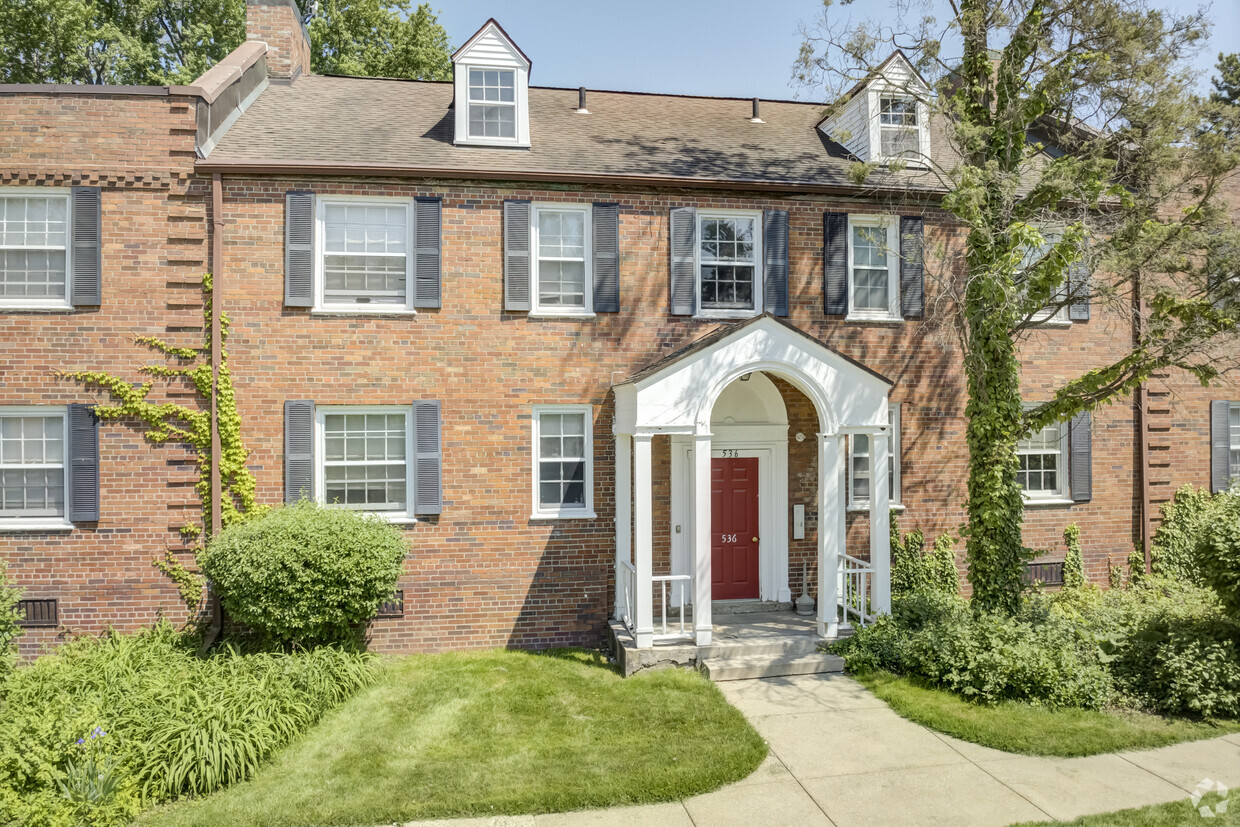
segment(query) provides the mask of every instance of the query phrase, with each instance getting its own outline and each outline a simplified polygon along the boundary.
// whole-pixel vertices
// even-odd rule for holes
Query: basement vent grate
[[[403,590],[396,590],[390,599],[381,604],[376,614],[376,618],[398,618],[403,617],[404,611],[404,607]]]
[[[54,599],[23,599],[18,601],[17,608],[23,617],[19,625],[26,628],[53,627],[58,626],[58,600]]]
[[[1040,583],[1046,586],[1063,586],[1063,562],[1041,562],[1039,563],[1029,563],[1025,565],[1024,580],[1027,584]]]

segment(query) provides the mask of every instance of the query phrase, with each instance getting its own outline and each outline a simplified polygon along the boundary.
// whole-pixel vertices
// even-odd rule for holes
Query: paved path
[[[885,825],[1004,825],[1022,821],[1075,818],[1082,815],[1183,799],[1206,777],[1240,790],[1240,734],[1146,751],[1061,759],[1020,756],[989,749],[941,735],[897,716],[887,705],[850,678],[837,674],[729,682],[719,686],[770,744],[770,756],[750,777],[717,791],[676,803],[546,815],[491,818],[422,823],[455,827],[541,827],[568,825],[656,825],[660,827],[719,825],[834,825],[838,827],[881,827]]]

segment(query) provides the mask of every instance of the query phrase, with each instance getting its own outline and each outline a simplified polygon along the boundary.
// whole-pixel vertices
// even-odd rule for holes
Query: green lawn
[[[853,676],[902,716],[930,728],[963,740],[1008,752],[1048,756],[1072,757],[1126,750],[1149,749],[1175,743],[1214,737],[1240,730],[1240,721],[1230,720],[1213,723],[1146,714],[1074,709],[1053,710],[1014,702],[1001,703],[990,707],[971,703],[956,694],[882,671]]]
[[[1230,797],[1229,806],[1224,813],[1205,819],[1192,805],[1188,799],[1170,803],[1083,817],[1071,822],[1032,822],[1014,827],[1182,827],[1186,825],[1209,825],[1213,827],[1224,827],[1230,825],[1240,825],[1240,796],[1234,793]],[[1219,796],[1212,794],[1202,800],[1201,804],[1216,807],[1220,801]]]
[[[204,799],[149,811],[139,823],[178,825],[362,825],[440,817],[552,812],[613,805],[665,801],[704,792],[749,775],[767,755],[767,745],[712,684],[693,671],[669,670],[623,679],[595,653],[574,651],[545,654],[495,651],[479,653],[414,656],[386,661],[378,684],[358,694],[275,757],[254,779]]]

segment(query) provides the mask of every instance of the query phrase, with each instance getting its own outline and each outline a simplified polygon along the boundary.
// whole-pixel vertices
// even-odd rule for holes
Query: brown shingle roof
[[[748,100],[594,91],[588,92],[589,115],[576,114],[577,90],[535,87],[529,89],[531,148],[527,150],[453,146],[452,83],[316,76],[303,76],[290,85],[271,85],[233,125],[204,163],[206,167],[307,165],[312,167],[355,166],[503,177],[506,172],[523,177],[625,177],[762,184],[791,189],[857,189],[848,182],[849,152],[814,128],[822,114],[822,104],[762,101],[762,124],[750,123],[751,106]],[[912,172],[873,175],[869,186],[931,188],[928,176]]]

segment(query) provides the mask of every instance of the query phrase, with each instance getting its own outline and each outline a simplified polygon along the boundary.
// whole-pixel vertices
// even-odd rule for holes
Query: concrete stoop
[[[758,678],[841,672],[845,669],[842,658],[819,651],[829,641],[817,636],[815,620],[798,616],[789,611],[777,612],[745,612],[717,617],[714,624],[712,644],[699,647],[689,640],[659,641],[651,648],[637,649],[631,636],[623,624],[612,621],[611,632],[618,663],[625,676],[650,669],[665,668],[697,668],[713,681],[729,681]]]

